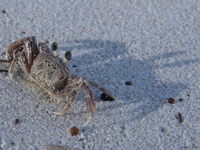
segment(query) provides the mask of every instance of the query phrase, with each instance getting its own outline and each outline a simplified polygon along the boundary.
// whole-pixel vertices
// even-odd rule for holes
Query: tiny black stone
[[[19,123],[19,119],[16,119],[15,121],[15,125],[17,125]]]
[[[178,114],[178,118],[180,123],[184,122],[183,121],[182,115],[179,111]]]
[[[125,84],[128,85],[132,85],[132,82],[130,81],[126,81]]]
[[[104,93],[102,93],[101,98],[102,100],[107,101],[113,101],[114,99],[106,94]]]
[[[2,13],[6,13],[6,10],[4,9],[3,8]]]

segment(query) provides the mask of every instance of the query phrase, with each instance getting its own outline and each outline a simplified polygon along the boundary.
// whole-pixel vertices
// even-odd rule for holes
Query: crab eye
[[[55,57],[58,57],[57,49],[58,47],[58,45],[55,41],[53,44],[52,42],[52,47],[51,47]]]
[[[70,51],[66,51],[65,55],[65,59],[62,61],[65,63],[70,60],[71,60],[71,58],[72,56]]]
[[[72,56],[70,51],[66,51],[65,56],[65,57],[67,60],[71,60],[71,58]]]
[[[57,50],[58,46],[59,45],[55,42],[53,43],[52,44],[52,49],[53,51]]]

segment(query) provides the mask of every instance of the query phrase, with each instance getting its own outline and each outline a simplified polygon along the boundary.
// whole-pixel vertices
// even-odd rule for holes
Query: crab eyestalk
[[[69,62],[67,61],[71,60],[71,58],[72,56],[70,51],[66,51],[65,56],[65,58],[63,60],[64,63]]]
[[[54,56],[57,57],[58,57],[57,48],[58,48],[58,44],[55,42],[53,43],[52,44],[52,48],[51,46]]]

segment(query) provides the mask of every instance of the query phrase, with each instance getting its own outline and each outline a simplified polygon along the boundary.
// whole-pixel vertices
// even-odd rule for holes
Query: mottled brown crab
[[[103,92],[116,100],[118,99],[111,93],[94,82],[89,81],[82,77],[78,77],[75,75],[71,74],[65,64],[66,61],[71,59],[71,54],[69,51],[65,53],[66,58],[64,61],[60,59],[56,53],[53,54],[48,47],[46,43],[42,42],[41,41],[38,45],[34,36],[32,37],[23,38],[19,40],[12,43],[7,47],[6,54],[8,60],[0,60],[2,62],[9,62],[10,64],[8,71],[8,73],[11,78],[13,77],[12,72],[14,65],[18,64],[22,71],[23,71],[30,81],[28,82],[37,86],[41,88],[47,92],[55,98],[64,99],[68,99],[68,101],[64,108],[59,112],[55,112],[55,114],[59,114],[61,115],[65,114],[68,110],[71,104],[74,100],[75,95],[81,91],[84,91],[86,103],[89,115],[89,119],[87,122],[93,117],[93,112],[96,108],[94,98],[90,88],[90,84],[91,85],[97,88]],[[52,50],[55,52],[57,49],[57,43],[54,42],[52,45]]]

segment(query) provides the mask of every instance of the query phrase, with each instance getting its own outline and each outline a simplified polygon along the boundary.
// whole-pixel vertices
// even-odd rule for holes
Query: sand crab
[[[65,60],[61,60],[56,53],[57,48],[58,44],[54,42],[52,45],[53,54],[48,47],[46,43],[42,42],[37,44],[36,39],[33,35],[33,37],[29,37],[21,39],[12,43],[7,47],[6,54],[8,60],[0,60],[2,62],[6,62],[11,63],[8,70],[8,74],[12,79],[13,75],[12,71],[16,63],[25,74],[28,78],[32,84],[36,85],[44,90],[48,93],[55,98],[64,99],[68,99],[68,102],[60,112],[55,112],[53,113],[63,115],[69,110],[70,104],[74,101],[75,95],[81,91],[84,91],[87,108],[89,116],[89,120],[87,122],[93,117],[93,112],[96,108],[94,98],[90,88],[90,84],[91,85],[97,88],[103,92],[116,100],[118,99],[111,93],[96,83],[87,80],[83,77],[78,77],[75,75],[71,74],[65,64],[67,61],[71,59],[71,54],[68,50],[65,54],[66,58]]]

